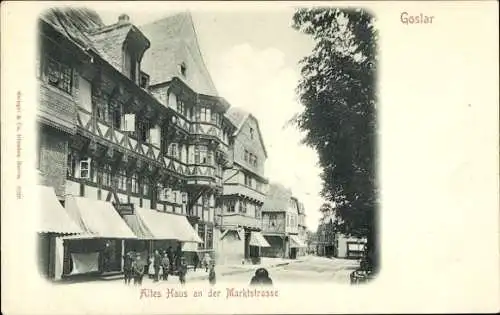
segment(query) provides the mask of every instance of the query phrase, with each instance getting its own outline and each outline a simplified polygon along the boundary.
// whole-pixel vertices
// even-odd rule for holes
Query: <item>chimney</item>
[[[118,18],[118,24],[126,24],[130,23],[130,17],[126,14],[121,14]]]

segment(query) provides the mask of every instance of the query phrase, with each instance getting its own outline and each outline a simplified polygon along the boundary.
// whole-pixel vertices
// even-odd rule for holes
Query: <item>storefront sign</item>
[[[115,202],[114,206],[115,208],[119,213],[121,215],[131,215],[135,213],[134,208],[134,204],[129,203],[125,204],[116,204]]]

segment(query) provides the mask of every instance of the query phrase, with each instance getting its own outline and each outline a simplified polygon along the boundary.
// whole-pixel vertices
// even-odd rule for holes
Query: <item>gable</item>
[[[190,13],[179,13],[154,22],[141,26],[140,29],[151,42],[151,46],[144,56],[142,64],[142,68],[150,75],[150,79],[151,85],[159,84],[170,81],[173,77],[177,77],[182,80],[194,90],[195,92],[214,96],[219,96],[204,62],[197,38],[193,21]],[[183,77],[179,69],[183,62],[186,66],[186,77]]]
[[[255,152],[265,158],[267,158],[267,153],[263,142],[263,138],[261,134],[257,119],[253,115],[249,115],[242,125],[238,132],[238,137],[244,136],[248,144],[258,152]]]

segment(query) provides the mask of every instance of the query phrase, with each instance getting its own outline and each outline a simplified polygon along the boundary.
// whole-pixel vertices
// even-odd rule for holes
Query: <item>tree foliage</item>
[[[363,10],[328,8],[314,8],[312,9],[298,9],[293,16],[293,27],[297,30],[313,37],[315,46],[311,54],[302,60],[301,80],[296,90],[305,109],[294,120],[299,129],[305,132],[304,143],[317,150],[322,171],[323,190],[321,195],[334,204],[344,223],[342,227],[345,233],[368,237],[369,246],[374,247],[375,239],[377,196],[375,149],[376,143],[376,78],[377,52],[376,47],[377,37],[373,16]]]

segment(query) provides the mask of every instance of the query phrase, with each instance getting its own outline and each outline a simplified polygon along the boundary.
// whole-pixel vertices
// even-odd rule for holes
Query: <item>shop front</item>
[[[71,219],[66,211],[57,198],[54,189],[51,187],[38,185],[37,188],[40,200],[40,215],[38,219],[37,237],[38,247],[38,265],[40,274],[47,279],[60,279],[62,274],[62,268],[63,256],[60,249],[63,246],[57,242],[58,238],[65,235],[75,235],[84,233],[84,231]]]
[[[249,257],[252,263],[255,264],[259,264],[261,261],[261,248],[267,248],[271,247],[271,246],[260,232],[256,231],[252,231],[250,232],[249,243]]]
[[[134,251],[140,253],[142,258],[148,263],[148,259],[152,256],[155,250],[162,252],[171,252],[171,256],[175,259],[174,266],[178,263],[177,258],[184,255],[184,249],[187,244],[191,244],[202,243],[202,241],[189,223],[185,216],[146,209],[138,207],[134,207],[133,212],[123,215],[124,220],[137,237],[137,240],[129,240],[125,241],[125,252]]]
[[[122,219],[111,203],[104,201],[80,197],[68,196],[66,199],[66,209],[71,218],[78,224],[85,234],[63,238],[64,252],[64,263],[63,276],[89,275],[94,274],[117,273],[121,272],[123,267],[124,241],[137,238],[133,232]]]
[[[307,246],[307,245],[303,243],[297,235],[289,235],[290,245],[290,247],[289,258],[294,259],[296,260],[299,249],[308,247]]]

